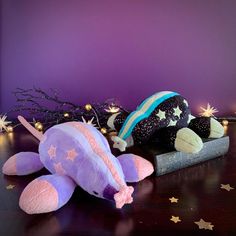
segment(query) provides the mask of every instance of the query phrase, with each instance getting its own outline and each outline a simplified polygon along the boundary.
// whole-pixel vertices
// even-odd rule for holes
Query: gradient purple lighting
[[[122,105],[133,109],[146,97],[157,91],[166,90],[177,91],[187,98],[194,112],[198,111],[200,106],[205,106],[208,102],[219,110],[219,114],[233,115],[236,109],[236,0],[201,0],[197,1],[189,0],[168,0],[158,1],[144,0],[132,1],[128,0],[122,1],[43,0],[39,1],[23,0],[1,0],[1,7],[0,40],[1,46],[1,83],[0,112],[6,112],[15,105],[15,98],[11,93],[16,87],[29,88],[36,86],[45,89],[53,88],[58,89],[61,97],[79,104],[83,104],[93,101],[101,102],[108,98],[113,97],[119,99]]]

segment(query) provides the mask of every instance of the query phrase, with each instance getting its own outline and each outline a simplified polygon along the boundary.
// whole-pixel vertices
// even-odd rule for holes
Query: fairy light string
[[[13,112],[19,114],[26,114],[30,117],[34,117],[33,121],[29,121],[37,130],[44,131],[57,124],[72,121],[79,121],[93,125],[105,135],[111,131],[107,125],[108,118],[113,114],[120,112],[124,112],[128,113],[129,111],[120,106],[114,99],[109,99],[102,103],[88,103],[84,105],[80,105],[60,99],[56,90],[50,89],[49,93],[39,88],[33,88],[29,89],[17,88],[13,93],[16,99],[16,106],[12,110],[5,114],[0,114],[0,133],[6,132],[13,133],[15,128],[22,124],[17,121],[9,121],[7,117]],[[206,107],[200,107],[201,113],[198,115],[212,117],[216,118],[214,114],[219,111],[214,107],[213,107],[208,103]],[[227,126],[229,122],[236,121],[236,117],[232,116],[233,117],[222,117],[217,119],[222,122],[223,126]]]
[[[16,105],[11,111],[4,115],[0,116],[0,128],[2,127],[2,132],[12,132],[17,126],[22,125],[17,121],[7,121],[6,119],[11,113],[24,114],[26,113],[28,117],[35,117],[31,123],[36,129],[40,131],[44,131],[54,125],[61,123],[72,121],[80,121],[86,123],[90,123],[99,130],[105,135],[109,132],[109,128],[106,123],[109,116],[117,112],[123,111],[128,112],[113,99],[109,99],[102,103],[88,103],[84,105],[80,105],[67,101],[60,99],[57,91],[51,89],[49,94],[46,92],[39,88],[35,88],[27,89],[17,88],[13,93],[16,98]],[[2,126],[1,125],[1,118],[5,118],[3,120]]]

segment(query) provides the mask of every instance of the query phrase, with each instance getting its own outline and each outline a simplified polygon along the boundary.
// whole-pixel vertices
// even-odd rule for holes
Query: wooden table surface
[[[230,137],[230,149],[227,155],[204,163],[163,176],[159,177],[152,176],[137,184],[133,184],[135,190],[134,195],[134,201],[131,205],[127,205],[120,210],[115,208],[114,203],[91,196],[78,187],[73,195],[72,199],[63,207],[57,211],[52,213],[36,215],[28,215],[21,210],[18,205],[18,200],[21,193],[26,185],[35,178],[48,172],[44,170],[30,176],[18,177],[8,177],[1,174],[0,183],[0,235],[27,235],[31,236],[38,235],[42,236],[51,235],[100,235],[104,236],[109,235],[236,235],[236,124],[230,123],[226,132]],[[25,131],[20,130],[10,134],[0,134],[0,168],[12,154],[22,151],[37,151],[38,143],[32,136]],[[199,221],[201,218],[206,221],[210,222],[214,225],[213,230],[200,229],[194,222]],[[230,184],[235,190],[227,191],[220,188],[222,184]],[[182,222],[176,223],[169,220],[173,216],[178,216]],[[171,203],[168,199],[174,197],[179,198],[178,203]],[[10,185],[14,185],[13,189],[5,189]]]

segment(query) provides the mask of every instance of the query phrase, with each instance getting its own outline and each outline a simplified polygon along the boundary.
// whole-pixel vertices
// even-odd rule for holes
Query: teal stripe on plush
[[[120,138],[122,134],[122,133],[126,127],[128,122],[129,122],[129,121],[136,113],[136,112],[141,110],[145,104],[149,102],[153,97],[159,95],[159,94],[163,94],[163,96],[167,94],[167,93],[169,94],[172,92],[168,91],[164,91],[156,93],[155,94],[147,98],[137,107],[135,111],[134,111],[129,115],[125,121],[125,122],[122,127],[119,133]]]
[[[158,95],[159,94],[163,93],[163,95],[167,94],[168,92],[168,94],[172,92],[168,91],[163,91],[161,92],[155,93],[155,94],[147,98],[138,106],[136,110],[141,110],[146,103],[150,101],[149,100],[153,98],[153,97]]]
[[[142,120],[148,117],[153,111],[157,106],[166,100],[174,96],[179,95],[178,93],[173,92],[168,94],[167,94],[156,100],[153,103],[150,107],[144,114],[139,116],[135,119],[126,133],[121,137],[120,136],[125,128],[129,120],[133,115],[134,114],[138,111],[140,111],[144,105],[144,103],[141,104],[136,111],[132,112],[127,118],[120,131],[118,136],[123,139],[125,139],[124,140],[130,136],[135,126]],[[149,98],[144,101],[148,102]]]
[[[158,95],[159,94],[163,93],[163,95],[171,93],[172,92],[167,91],[163,91],[161,92],[155,93],[155,94],[147,98],[137,107],[135,111],[134,111],[129,115],[125,121],[125,122],[122,127],[119,133],[119,137],[120,136],[126,127],[128,122],[129,122],[129,121],[133,116],[133,114],[134,116],[136,112],[141,110],[145,104],[149,102],[149,100],[153,98],[153,97]]]

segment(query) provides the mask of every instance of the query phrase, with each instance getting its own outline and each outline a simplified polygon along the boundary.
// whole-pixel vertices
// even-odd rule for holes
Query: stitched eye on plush
[[[95,191],[92,192],[96,195],[97,195],[99,194]]]

